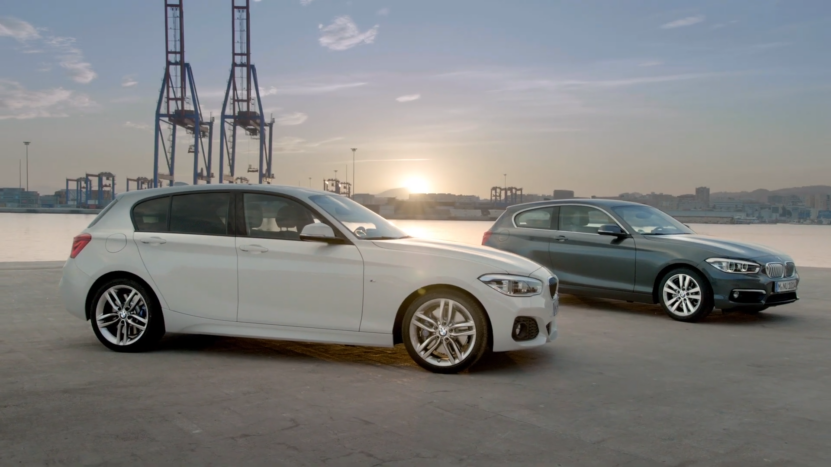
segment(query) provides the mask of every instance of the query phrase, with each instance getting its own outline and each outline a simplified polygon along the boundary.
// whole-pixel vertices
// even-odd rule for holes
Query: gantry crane
[[[126,191],[129,192],[130,190],[130,182],[134,182],[137,190],[141,190],[153,187],[151,186],[152,180],[146,177],[129,178],[129,176],[126,180]]]
[[[219,183],[227,182],[235,183],[236,156],[237,128],[242,128],[247,136],[258,141],[259,155],[258,167],[250,166],[248,172],[259,174],[256,181],[260,184],[271,182],[274,178],[272,170],[272,147],[274,118],[266,121],[261,100],[255,66],[251,63],[250,10],[249,0],[232,0],[232,65],[223,103],[220,119]],[[225,165],[224,158],[227,151],[229,174],[225,174]],[[226,133],[230,129],[230,142]],[[252,96],[252,85],[254,92]]]
[[[110,201],[115,200],[115,175],[109,172],[103,172],[96,174],[86,173],[84,177],[86,181],[86,195],[87,203],[88,205],[92,194],[92,181],[97,179],[97,206],[100,207],[104,206],[105,202],[105,189],[110,187]]]
[[[213,118],[207,121],[203,117],[191,67],[185,60],[184,24],[182,0],[165,0],[165,21],[166,67],[156,110],[153,187],[160,187],[160,180],[167,180],[172,187],[175,177],[175,169],[177,129],[182,128],[194,138],[189,146],[188,153],[193,153],[193,184],[197,185],[200,179],[210,184],[212,178],[211,165]],[[164,155],[169,173],[165,174],[159,172],[160,149]],[[206,153],[203,141],[207,136],[208,148]],[[201,153],[203,168],[199,167]],[[163,130],[167,129],[167,138]]]

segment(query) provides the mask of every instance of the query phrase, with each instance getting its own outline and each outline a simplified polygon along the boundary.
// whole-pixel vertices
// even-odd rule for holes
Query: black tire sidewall
[[[431,372],[445,374],[454,374],[466,370],[478,361],[488,348],[489,330],[484,310],[477,302],[466,295],[453,290],[445,289],[431,290],[413,301],[409,306],[403,318],[400,331],[403,343],[412,359],[421,367]],[[440,298],[451,299],[460,303],[470,312],[476,327],[476,338],[475,347],[465,359],[455,365],[447,366],[436,366],[425,360],[419,355],[410,339],[409,329],[411,321],[416,311],[425,303]]]
[[[659,283],[658,292],[658,300],[661,307],[669,317],[677,321],[686,322],[695,322],[705,318],[713,311],[714,303],[712,288],[709,282],[700,272],[688,267],[680,267],[667,272]],[[694,278],[702,290],[702,300],[697,311],[689,316],[679,316],[671,312],[664,300],[664,295],[663,290],[665,285],[671,277],[681,273],[686,274]]]
[[[134,280],[126,278],[117,278],[108,281],[101,285],[95,293],[89,309],[90,322],[96,337],[105,346],[113,351],[126,353],[147,351],[153,348],[165,333],[164,322],[161,310],[154,294],[142,284]],[[129,345],[123,346],[115,345],[105,338],[98,327],[95,313],[98,302],[107,289],[118,285],[122,285],[131,287],[138,291],[144,299],[148,314],[148,326],[141,338]]]

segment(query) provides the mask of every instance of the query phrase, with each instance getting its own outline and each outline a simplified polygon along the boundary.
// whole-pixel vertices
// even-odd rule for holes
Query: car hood
[[[682,244],[692,246],[696,246],[715,255],[736,259],[758,259],[779,258],[779,260],[790,260],[790,257],[782,252],[763,245],[721,239],[713,237],[701,235],[667,235],[663,236],[654,236],[649,238],[659,242],[665,242]]]
[[[530,275],[542,267],[538,264],[515,254],[490,248],[445,241],[413,238],[404,238],[406,239],[377,241],[372,243],[381,248],[454,258],[461,260],[479,263],[487,266],[494,270],[489,272],[503,272],[524,275]]]

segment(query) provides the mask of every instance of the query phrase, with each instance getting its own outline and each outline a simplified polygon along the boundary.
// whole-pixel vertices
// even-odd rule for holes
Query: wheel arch
[[[466,290],[457,286],[446,284],[435,284],[427,286],[421,287],[410,294],[400,305],[395,318],[393,328],[393,344],[403,343],[403,339],[401,333],[401,327],[404,315],[411,304],[420,296],[432,291],[444,289],[454,291],[464,295],[479,305],[484,312],[488,328],[488,349],[492,351],[493,345],[493,329],[490,317],[487,310],[479,299]]]
[[[163,317],[162,307],[158,298],[154,290],[146,281],[136,274],[124,271],[112,271],[101,276],[93,283],[88,292],[85,302],[85,316],[88,321],[90,316],[92,301],[96,293],[101,286],[108,281],[121,278],[124,278],[136,281],[144,287],[151,296],[149,297],[154,303],[156,308]]]
[[[665,276],[670,272],[677,269],[690,269],[698,273],[705,279],[707,287],[709,288],[710,293],[712,293],[712,285],[708,276],[695,264],[686,262],[677,262],[664,266],[656,275],[653,283],[652,294],[652,299],[654,304],[660,303],[659,298],[660,291],[659,290],[660,284]]]

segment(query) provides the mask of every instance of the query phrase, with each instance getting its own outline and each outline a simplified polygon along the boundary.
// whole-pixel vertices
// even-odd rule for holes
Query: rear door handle
[[[559,242],[563,242],[568,240],[569,239],[565,236],[562,235],[554,237],[554,240]]]
[[[263,247],[259,245],[243,245],[238,248],[242,251],[256,254],[264,253],[269,251],[268,248]]]
[[[165,244],[166,242],[167,241],[162,238],[158,237],[152,237],[146,238],[141,240],[142,243],[155,246],[156,245]]]

